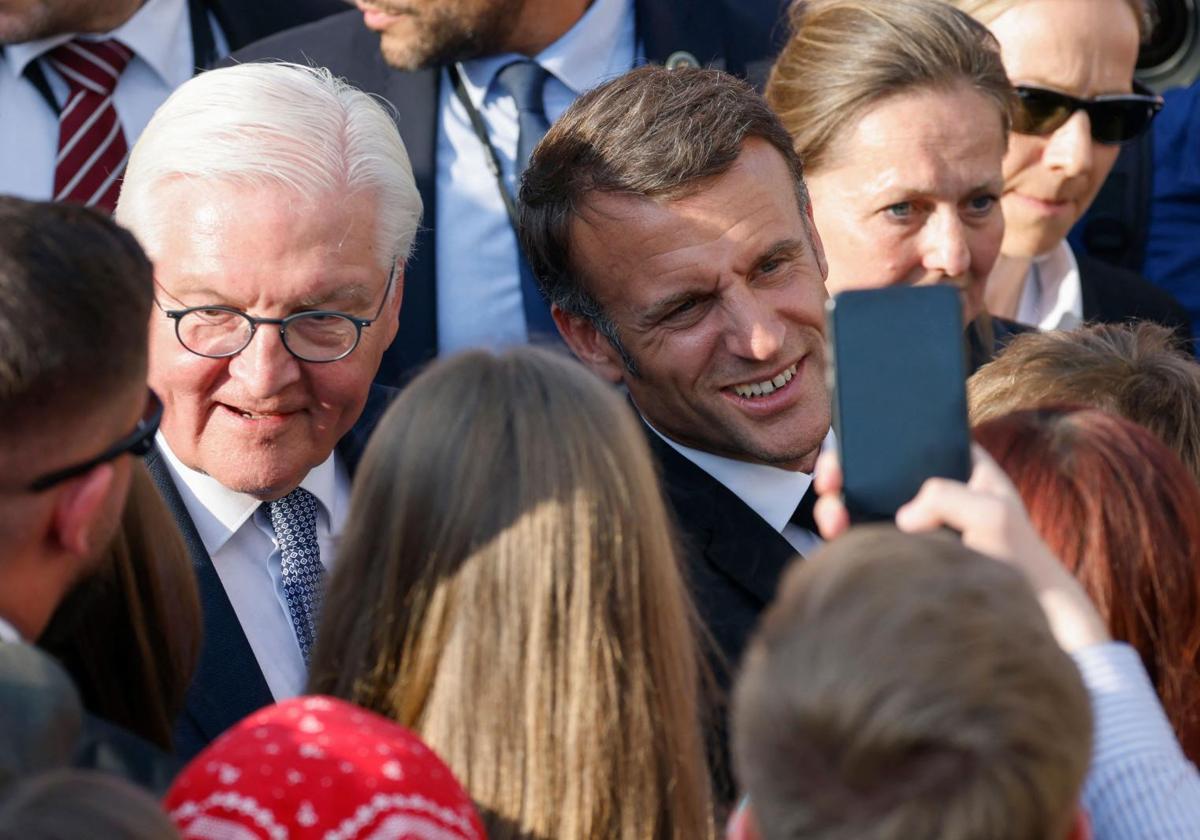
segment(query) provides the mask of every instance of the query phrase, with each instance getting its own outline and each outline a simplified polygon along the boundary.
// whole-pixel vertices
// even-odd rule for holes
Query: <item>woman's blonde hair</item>
[[[876,104],[892,96],[926,89],[950,89],[964,84],[993,100],[1008,130],[1013,93],[1003,67],[996,40],[984,26],[941,0],[796,0],[790,10],[792,34],[772,68],[765,95],[794,139],[795,148],[808,172],[815,172],[827,163],[836,139]]]
[[[573,362],[525,347],[498,356],[476,351],[437,363],[410,384],[375,431],[359,473],[311,669],[310,691],[348,699],[413,729],[443,757],[476,800],[491,838],[700,839],[712,835],[709,777],[699,719],[699,670],[695,617],[672,544],[672,532],[643,432],[618,395]]]

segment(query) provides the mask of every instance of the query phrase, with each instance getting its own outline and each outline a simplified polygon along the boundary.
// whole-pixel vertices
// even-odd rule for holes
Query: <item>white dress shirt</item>
[[[496,348],[526,342],[526,327],[520,286],[518,245],[496,181],[488,167],[485,149],[471,127],[465,108],[455,95],[448,73],[443,70],[438,134],[436,203],[437,329],[440,354],[478,346]],[[564,35],[534,58],[550,75],[543,94],[546,114],[555,121],[577,96],[600,83],[630,70],[637,56],[633,0],[594,0],[584,16]],[[504,54],[461,63],[467,94],[482,116],[512,195],[516,187],[515,161],[519,131],[516,105],[492,84],[498,70],[523,56]]]
[[[253,497],[230,490],[211,477],[182,465],[160,433],[156,438],[183,501],[214,566],[272,694],[277,701],[303,693],[308,674],[289,614],[283,587],[281,559],[266,506]],[[329,572],[348,511],[351,481],[336,452],[304,478],[300,485],[318,499],[317,532],[321,563]]]
[[[1034,259],[1025,280],[1015,319],[1022,323],[1036,326],[1043,330],[1072,329],[1080,325],[1083,319],[1082,288],[1078,265],[1068,241],[1063,240],[1058,246],[1048,253]]]
[[[647,426],[667,444],[732,492],[786,540],[800,555],[809,556],[824,543],[819,536],[790,522],[791,517],[812,484],[812,474],[732,459],[684,446],[664,435],[647,422]],[[833,445],[833,434],[831,430],[822,447]]]
[[[107,34],[79,36],[99,40],[116,38],[133,51],[133,57],[120,78],[114,93],[114,105],[131,149],[155,111],[171,92],[194,74],[194,51],[187,0],[147,0],[129,20]],[[65,34],[41,40],[6,46],[0,56],[0,193],[42,201],[52,196],[60,121],[31,82],[22,75],[28,65],[75,35]],[[60,105],[66,102],[68,87],[47,61],[42,63],[43,72]],[[218,56],[228,53],[228,44],[210,14]]]
[[[20,634],[13,625],[4,619],[0,617],[0,642],[19,643],[24,642]]]

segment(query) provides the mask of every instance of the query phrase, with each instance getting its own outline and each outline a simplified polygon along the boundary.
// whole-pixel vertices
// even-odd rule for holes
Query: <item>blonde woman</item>
[[[621,398],[572,362],[534,349],[518,349],[499,356],[476,351],[436,363],[406,389],[378,427],[362,463],[312,665],[310,690],[351,700],[411,728],[443,758],[476,800],[491,838],[544,838],[558,840],[687,840],[712,836],[708,773],[699,720],[699,667],[692,609],[672,545],[672,533],[642,431]]]

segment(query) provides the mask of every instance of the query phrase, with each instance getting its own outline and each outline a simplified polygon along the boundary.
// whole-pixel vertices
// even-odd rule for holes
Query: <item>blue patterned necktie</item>
[[[497,87],[512,98],[517,108],[519,125],[518,146],[515,166],[518,179],[527,167],[534,148],[550,127],[543,100],[544,86],[550,74],[533,60],[514,61],[500,69],[495,78]],[[531,341],[544,340],[557,341],[559,334],[550,313],[548,305],[542,297],[524,253],[519,253],[519,269],[523,304],[527,323],[527,332]]]
[[[283,587],[293,627],[306,665],[315,639],[323,591],[324,568],[320,561],[320,553],[316,530],[317,500],[312,494],[300,487],[285,496],[267,504],[281,558]]]

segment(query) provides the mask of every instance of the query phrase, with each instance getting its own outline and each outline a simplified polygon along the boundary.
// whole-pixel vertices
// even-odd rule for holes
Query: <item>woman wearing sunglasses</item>
[[[1168,294],[1137,275],[1074,253],[1064,237],[1092,202],[1114,164],[1121,145],[1147,132],[1163,101],[1134,82],[1133,75],[1146,14],[1145,0],[951,0],[952,4],[986,24],[998,40],[1007,74],[1016,88],[1017,99],[1004,166],[1003,211],[1006,227],[1000,256],[988,280],[986,302],[991,313],[1048,329],[1070,328],[1083,321],[1118,322],[1133,319],[1155,320],[1173,328],[1185,339],[1191,334],[1187,312]]]

